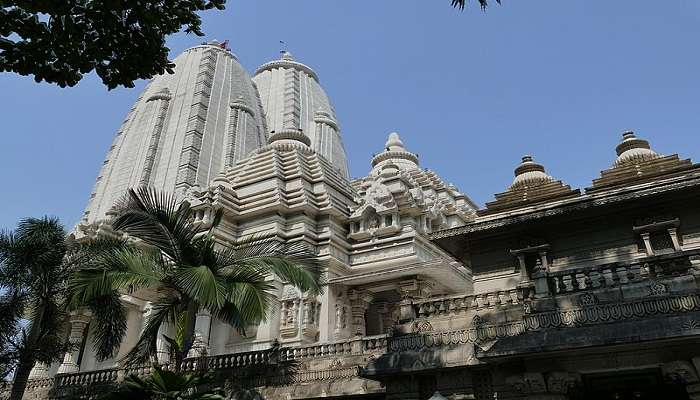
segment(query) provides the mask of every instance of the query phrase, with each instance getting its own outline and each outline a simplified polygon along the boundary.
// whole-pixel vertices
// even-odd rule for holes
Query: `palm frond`
[[[158,254],[131,247],[124,247],[103,253],[96,262],[96,265],[85,266],[76,270],[69,281],[70,305],[77,308],[80,304],[89,304],[92,299],[110,295],[116,290],[123,290],[129,292],[133,292],[143,288],[158,286],[162,282],[164,274]]]
[[[64,259],[64,263],[67,268],[74,268],[90,266],[95,266],[99,267],[106,256],[111,252],[119,249],[123,249],[129,247],[128,242],[124,240],[105,236],[99,236],[94,239],[72,243],[69,247]]]
[[[200,231],[192,224],[189,205],[186,201],[178,206],[175,196],[165,192],[158,192],[152,189],[143,188],[128,191],[127,199],[118,206],[118,212],[112,224],[115,230],[122,231],[149,244],[158,248],[175,262],[180,264],[183,260],[183,250],[187,248],[194,238]]]
[[[204,265],[198,266],[185,266],[178,268],[174,276],[175,281],[179,288],[189,297],[196,301],[202,306],[208,309],[215,309],[222,306],[226,299],[226,289],[217,278],[213,271],[208,267]]]
[[[262,239],[252,238],[243,242],[233,249],[220,251],[218,262],[233,273],[242,269],[252,270],[262,274],[274,273],[281,279],[294,285],[303,291],[313,294],[321,294],[323,282],[321,278],[324,264],[318,258],[312,248],[303,242],[283,243],[273,239]]]
[[[92,298],[87,304],[93,315],[91,322],[94,343],[93,343],[98,361],[103,361],[114,356],[119,349],[127,330],[127,315],[126,310],[120,298],[119,292],[114,289],[110,294]]]
[[[467,0],[452,0],[451,2],[453,7],[463,10],[465,7]],[[486,9],[488,5],[488,0],[478,0],[479,3],[482,10]],[[497,4],[501,4],[501,0],[496,0]]]

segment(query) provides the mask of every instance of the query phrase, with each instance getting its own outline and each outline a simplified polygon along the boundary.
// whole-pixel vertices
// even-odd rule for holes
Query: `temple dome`
[[[514,171],[515,177],[510,189],[515,189],[527,186],[537,186],[554,180],[551,176],[547,175],[544,168],[541,164],[536,163],[530,155],[524,155],[521,162]]]
[[[215,41],[190,48],[175,58],[174,74],[159,75],[152,79],[135,104],[117,133],[99,174],[82,222],[89,223],[102,219],[107,211],[132,187],[150,186],[162,191],[181,194],[195,186],[205,187],[223,170],[267,143],[267,128],[257,91],[250,76],[241,65],[235,55]]]
[[[283,52],[280,59],[265,63],[257,69],[253,80],[257,87],[265,113],[267,126],[271,135],[281,131],[300,131],[309,138],[311,148],[320,154],[338,170],[343,177],[348,178],[347,159],[339,127],[334,110],[328,97],[319,82],[317,74],[309,67],[295,60],[290,52]]]
[[[616,152],[618,156],[613,166],[620,166],[632,163],[646,161],[657,158],[660,156],[651,149],[648,141],[637,137],[632,131],[627,131],[623,133],[623,140],[616,148]]]

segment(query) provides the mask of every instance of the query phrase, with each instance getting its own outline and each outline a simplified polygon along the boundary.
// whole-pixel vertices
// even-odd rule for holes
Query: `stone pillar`
[[[520,272],[520,282],[523,283],[529,282],[530,278],[527,271],[526,265],[525,254],[521,253],[517,253],[517,259],[519,264]]]
[[[210,349],[209,345],[210,341],[211,319],[211,315],[208,310],[202,309],[196,315],[194,338],[194,342],[188,353],[188,357],[199,357],[208,354]]]
[[[675,251],[682,251],[678,235],[676,226],[668,229],[669,234]]]
[[[163,323],[159,328],[158,332],[158,336],[156,340],[157,362],[160,364],[166,364],[170,362],[170,352],[169,345],[163,336],[166,335],[170,337],[169,332],[169,323]]]
[[[268,313],[267,318],[260,322],[255,332],[255,340],[261,342],[277,340],[279,337],[280,325],[282,321],[281,310],[281,303],[279,299],[281,297],[284,285],[277,279],[272,278],[267,280],[268,284],[273,286],[275,295],[271,301]],[[250,333],[246,332],[252,336],[253,332],[251,331]]]
[[[65,353],[64,358],[57,372],[60,374],[67,373],[74,373],[79,371],[78,359],[81,351],[80,347],[83,341],[84,336],[86,333],[86,328],[90,320],[91,315],[91,311],[81,311],[80,310],[71,312],[69,318],[70,328],[69,343],[76,348]]]
[[[641,237],[645,246],[645,251],[646,249],[647,256],[651,256],[655,253],[652,247],[650,237],[650,233],[648,232],[643,232],[645,233],[641,233]]]

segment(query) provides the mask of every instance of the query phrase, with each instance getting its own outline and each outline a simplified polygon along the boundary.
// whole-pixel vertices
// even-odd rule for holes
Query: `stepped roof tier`
[[[640,184],[662,176],[670,176],[685,171],[694,167],[690,160],[681,160],[677,154],[667,156],[661,155],[652,150],[647,140],[636,137],[633,131],[626,131],[621,142],[616,148],[617,158],[612,167],[601,172],[601,176],[593,181],[593,186],[586,191],[593,192],[634,184]]]
[[[536,163],[530,155],[525,155],[522,159],[521,163],[517,166],[514,172],[515,176],[513,182],[506,192],[500,193],[495,195],[496,200],[486,204],[486,209],[479,211],[481,215],[491,214],[525,206],[530,206],[551,200],[569,198],[578,196],[580,193],[579,189],[573,190],[568,186],[546,174],[544,167],[540,164]]]

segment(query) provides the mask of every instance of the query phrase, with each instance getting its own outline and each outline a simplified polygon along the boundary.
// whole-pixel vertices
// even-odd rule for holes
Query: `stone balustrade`
[[[295,360],[307,358],[311,358],[331,356],[359,354],[366,352],[370,352],[385,351],[387,347],[387,335],[357,337],[341,341],[316,344],[308,346],[281,348],[280,360]]]
[[[477,310],[489,308],[513,305],[522,305],[526,302],[531,300],[534,294],[532,287],[528,285],[522,285],[518,287],[510,289],[470,295],[451,296],[436,298],[414,302],[414,306],[416,310],[416,315],[420,318],[448,315],[469,310]]]
[[[661,256],[648,257],[629,264],[610,264],[552,272],[547,273],[548,286],[551,294],[556,295],[572,293],[581,291],[615,287],[639,282],[653,278],[668,278],[690,273],[698,267],[697,263],[698,251],[687,251],[674,253]]]
[[[625,265],[614,265],[608,265],[598,266],[590,268],[550,272],[548,277],[549,285],[552,294],[563,294],[586,290],[608,287],[613,287],[643,280],[647,278],[648,274],[647,270],[639,264]]]
[[[377,335],[375,336],[357,337],[340,341],[303,346],[273,348],[264,350],[185,359],[181,367],[181,371],[191,371],[205,369],[212,371],[231,369],[250,366],[270,364],[278,361],[287,361],[345,355],[358,355],[370,353],[385,353],[388,347],[387,335]],[[28,389],[53,386],[57,389],[68,387],[107,384],[120,382],[126,376],[132,375],[145,376],[151,372],[153,367],[147,365],[124,369],[116,368],[65,374],[58,374],[54,379],[43,379],[31,380]],[[309,376],[296,377],[293,379],[319,379],[316,375],[345,377],[350,375],[357,376],[357,367],[348,367],[336,370],[304,372]]]
[[[106,369],[102,370],[99,370],[75,373],[61,374],[57,375],[56,380],[56,384],[58,387],[69,386],[83,386],[104,384],[117,381],[119,370],[117,369]]]

